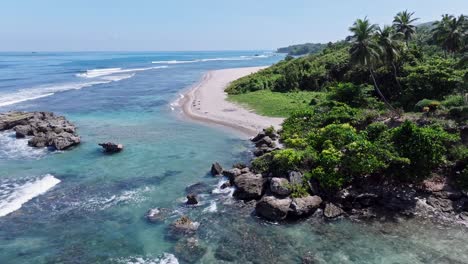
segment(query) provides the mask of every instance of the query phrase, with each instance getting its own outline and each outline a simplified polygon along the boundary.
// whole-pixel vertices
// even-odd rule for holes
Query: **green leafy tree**
[[[401,54],[401,41],[404,37],[403,33],[399,32],[396,32],[394,28],[389,26],[384,26],[384,28],[378,28],[377,33],[376,31],[377,42],[380,47],[381,51],[381,60],[392,67],[395,80],[400,90],[401,90],[401,85],[398,79],[397,68],[395,64],[398,59],[400,58]]]
[[[374,73],[374,65],[378,62],[380,58],[381,50],[379,46],[376,42],[375,33],[379,27],[375,24],[371,24],[367,18],[363,19],[359,19],[354,22],[353,26],[348,29],[354,34],[347,38],[352,44],[351,49],[350,47],[351,62],[355,64],[359,64],[367,67],[369,71],[373,81],[376,92],[390,109],[395,110],[387,100],[380,90],[377,84]]]
[[[412,24],[419,19],[417,18],[413,18],[414,14],[414,12],[409,12],[407,10],[400,12],[395,16],[393,21],[393,25],[397,32],[399,32],[403,34],[406,42],[406,46],[408,46],[409,41],[412,39],[416,31],[416,26]]]
[[[467,23],[468,21],[465,15],[460,15],[458,18],[451,15],[447,14],[443,15],[441,20],[434,23],[434,29],[432,30],[434,42],[438,44],[445,52],[454,53],[461,51],[464,47],[467,36]]]

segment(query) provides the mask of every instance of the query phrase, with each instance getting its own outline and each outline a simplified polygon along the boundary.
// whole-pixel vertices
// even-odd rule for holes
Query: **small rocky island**
[[[80,143],[80,138],[76,132],[76,127],[64,117],[56,115],[50,112],[8,112],[4,113],[0,113],[0,131],[13,130],[16,134],[16,138],[23,138],[30,137],[28,145],[32,147],[49,147],[58,150],[65,150]]]
[[[232,169],[225,170],[217,163],[213,163],[211,170],[213,176],[224,175],[235,188],[233,195],[237,199],[247,201],[255,200],[255,213],[259,216],[271,221],[290,220],[307,217],[313,215],[323,216],[327,219],[332,219],[342,216],[359,219],[388,219],[417,216],[452,223],[456,222],[468,226],[468,193],[454,187],[444,178],[437,177],[426,180],[419,184],[408,184],[396,182],[373,182],[370,178],[354,184],[332,195],[322,192],[315,182],[307,180],[309,191],[299,196],[294,189],[295,184],[306,182],[303,174],[299,171],[290,171],[281,177],[270,173],[257,173],[254,168],[239,164],[234,165]],[[265,130],[251,140],[257,148],[253,151],[255,156],[261,156],[278,148],[278,134]]]

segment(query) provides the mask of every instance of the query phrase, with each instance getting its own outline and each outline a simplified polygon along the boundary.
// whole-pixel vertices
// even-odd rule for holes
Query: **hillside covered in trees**
[[[246,104],[261,113],[287,117],[280,132],[281,141],[285,148],[264,154],[253,161],[253,168],[258,172],[280,176],[292,170],[300,171],[305,175],[303,183],[290,187],[295,197],[300,197],[313,192],[312,186],[317,186],[321,193],[332,194],[354,183],[367,179],[390,182],[419,183],[428,178],[443,178],[458,188],[468,189],[468,34],[468,23],[466,15],[443,15],[440,21],[419,27],[414,26],[416,19],[413,13],[404,10],[396,15],[391,25],[380,26],[373,24],[366,18],[356,20],[349,29],[350,35],[345,40],[329,44],[319,53],[296,58],[289,57],[273,66],[233,82],[226,90],[230,95],[231,100]]]
[[[304,43],[306,44],[301,44],[293,45],[286,47],[278,48],[277,51],[279,53],[286,53],[289,55],[293,56],[297,56],[309,54],[314,54],[319,52],[323,50],[326,46],[326,44],[314,43]]]

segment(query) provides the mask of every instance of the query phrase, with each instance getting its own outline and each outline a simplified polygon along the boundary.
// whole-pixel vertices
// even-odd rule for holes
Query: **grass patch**
[[[309,106],[312,99],[322,100],[326,94],[319,92],[308,92],[304,91],[283,93],[277,92],[273,92],[269,90],[261,90],[259,91],[251,92],[240,94],[229,95],[228,100],[240,104],[245,107],[253,110],[260,115],[276,117],[287,117],[292,113],[298,110],[301,110]]]

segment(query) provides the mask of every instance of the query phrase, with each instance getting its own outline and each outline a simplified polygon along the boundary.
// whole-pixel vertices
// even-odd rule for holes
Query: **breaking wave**
[[[5,216],[21,208],[23,204],[40,195],[45,193],[59,183],[61,181],[50,174],[47,175],[29,180],[19,183],[17,181],[9,180],[2,180],[0,183],[0,217]]]

